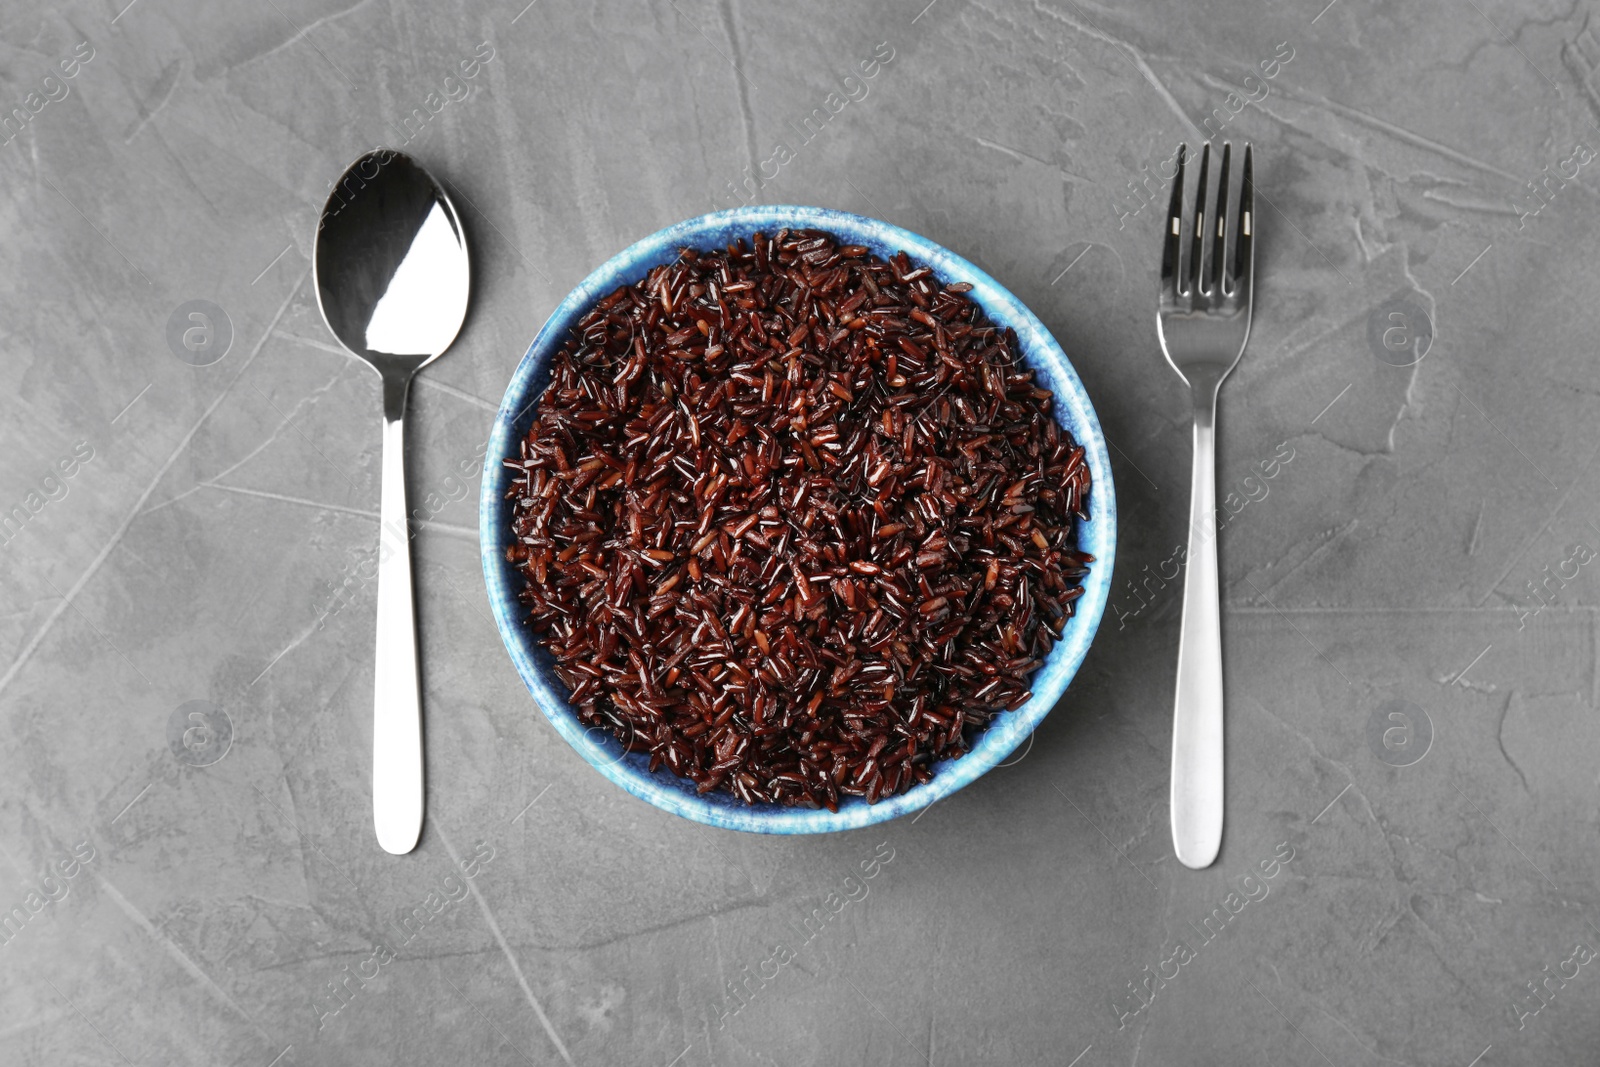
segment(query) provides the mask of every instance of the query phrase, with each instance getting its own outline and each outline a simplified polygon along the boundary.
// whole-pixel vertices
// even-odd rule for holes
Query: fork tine
[[[1179,144],[1178,161],[1164,235],[1161,274],[1161,286],[1164,295],[1173,296],[1177,295],[1180,252],[1185,160],[1187,151],[1186,144]]]
[[[1225,141],[1222,150],[1216,205],[1216,223],[1213,229],[1214,241],[1212,251],[1209,291],[1221,295],[1229,295],[1223,284],[1226,261],[1226,237],[1227,207],[1229,199],[1229,178],[1231,146]]]
[[[1247,142],[1245,146],[1242,170],[1242,181],[1239,211],[1239,225],[1235,239],[1235,260],[1232,280],[1235,290],[1243,293],[1246,300],[1250,299],[1253,282],[1253,241],[1255,225],[1253,174],[1251,145]]]
[[[1203,253],[1206,234],[1206,216],[1210,145],[1209,140],[1203,147],[1198,170],[1199,174],[1192,240],[1192,252],[1189,265],[1190,291],[1196,294],[1203,292]]]

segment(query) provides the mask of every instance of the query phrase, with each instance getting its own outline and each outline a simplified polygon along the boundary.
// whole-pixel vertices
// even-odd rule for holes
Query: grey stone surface
[[[0,1063],[10,1064],[1183,1064],[1488,1065],[1592,1062],[1600,1036],[1600,932],[1597,858],[1600,549],[1595,168],[1600,47],[1591,5],[1444,1],[1100,6],[1072,0],[777,4],[743,2],[351,4],[74,0],[53,13],[13,0],[0,9],[0,102],[29,118],[0,148],[0,509],[23,508],[0,548],[0,909]],[[668,223],[739,201],[738,182],[765,167],[760,200],[830,205],[891,219],[972,257],[1034,307],[1071,353],[1115,445],[1123,540],[1113,604],[1082,673],[1022,758],[915,819],[824,839],[765,839],[698,828],[630,799],[586,766],[540,717],[501,650],[477,569],[474,461],[513,365],[555,303],[601,259]],[[414,856],[385,856],[369,830],[368,768],[379,430],[377,378],[332,345],[308,283],[313,222],[331,179],[362,150],[403,144],[456,190],[475,244],[476,298],[461,340],[414,388],[410,470],[426,691],[429,819]],[[1190,873],[1171,858],[1165,799],[1178,588],[1161,582],[1185,527],[1188,434],[1182,385],[1161,361],[1153,326],[1157,214],[1131,191],[1203,122],[1255,145],[1262,203],[1256,332],[1223,397],[1219,484],[1237,511],[1221,534],[1229,706],[1227,840],[1214,869]],[[233,338],[225,354],[169,347],[168,317],[196,299],[224,308]],[[1383,346],[1395,300],[1431,318],[1431,345],[1412,366]],[[883,41],[894,53],[869,80],[842,82]]]

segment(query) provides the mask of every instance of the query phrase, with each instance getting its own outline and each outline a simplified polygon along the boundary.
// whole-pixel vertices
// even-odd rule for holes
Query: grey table
[[[0,1062],[10,1064],[1080,1064],[1543,1064],[1591,1062],[1600,1039],[1600,866],[1596,860],[1600,607],[1595,248],[1600,42],[1588,4],[1515,7],[1500,0],[1103,6],[1072,0],[787,4],[383,3],[76,1],[50,14],[12,0],[2,21],[4,241],[0,243],[0,584]],[[1114,597],[1088,662],[1058,708],[1014,762],[915,818],[824,839],[762,839],[697,827],[632,800],[590,769],[539,716],[502,651],[480,580],[475,526],[478,459],[505,380],[545,316],[584,273],[629,242],[681,218],[754,199],[833,206],[887,218],[971,256],[1039,312],[1076,361],[1113,443],[1123,531]],[[308,258],[319,204],[344,163],[375,144],[403,147],[450,181],[476,246],[476,299],[461,340],[414,388],[411,479],[429,756],[429,822],[412,857],[385,856],[369,829],[368,769],[379,431],[377,378],[337,349],[317,316]],[[1226,844],[1215,868],[1189,873],[1171,857],[1165,795],[1189,436],[1183,392],[1155,344],[1153,279],[1164,171],[1179,139],[1253,140],[1262,199],[1256,332],[1223,394],[1220,471],[1230,766]]]

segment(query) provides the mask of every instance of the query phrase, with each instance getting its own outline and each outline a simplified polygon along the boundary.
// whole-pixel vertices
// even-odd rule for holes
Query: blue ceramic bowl
[[[791,834],[846,830],[889,820],[947,797],[1003,761],[1034,730],[1058,701],[1085,657],[1108,599],[1116,542],[1115,496],[1106,444],[1090,400],[1065,354],[1037,317],[999,283],[970,262],[924,237],[878,220],[827,209],[776,205],[738,208],[689,219],[637,242],[596,269],[555,309],[520,362],[504,395],[487,448],[480,506],[480,545],[488,594],[502,638],[524,682],[553,726],[596,769],[628,792],[664,810],[709,825],[752,832]],[[553,659],[528,629],[517,593],[524,579],[506,560],[512,514],[505,496],[512,476],[500,460],[515,455],[531,424],[535,403],[549,381],[549,361],[567,337],[569,329],[597,301],[620,286],[638,282],[652,267],[673,261],[684,246],[709,251],[759,231],[771,234],[784,227],[824,229],[885,258],[902,249],[946,282],[965,281],[992,322],[1015,330],[1023,359],[1055,395],[1055,415],[1084,448],[1093,479],[1089,521],[1079,524],[1079,547],[1096,558],[1084,580],[1085,591],[1062,636],[1033,679],[1031,699],[1019,709],[997,715],[965,757],[936,763],[931,781],[871,806],[859,798],[841,798],[839,812],[773,805],[749,806],[723,793],[697,794],[693,783],[664,769],[650,773],[646,754],[628,753],[604,729],[583,726],[568,703],[569,691],[553,674]]]

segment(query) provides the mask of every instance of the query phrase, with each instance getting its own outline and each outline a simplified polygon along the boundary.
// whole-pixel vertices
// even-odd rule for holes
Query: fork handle
[[[1170,807],[1174,848],[1179,861],[1193,870],[1210,866],[1219,852],[1224,812],[1223,765],[1223,695],[1215,498],[1215,437],[1216,385],[1193,387],[1194,422],[1189,539],[1175,696]]]

